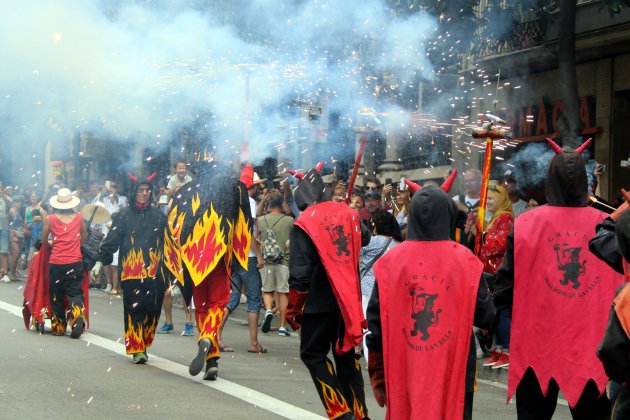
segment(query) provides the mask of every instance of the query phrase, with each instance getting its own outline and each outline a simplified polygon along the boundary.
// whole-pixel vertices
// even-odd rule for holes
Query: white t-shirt
[[[103,201],[104,207],[112,214],[120,209],[128,206],[128,202],[126,196],[118,196],[118,202],[114,203],[110,200],[110,196],[104,196]],[[104,223],[101,230],[104,235],[108,234],[109,228]]]
[[[255,200],[251,197],[249,197],[249,200],[252,218],[254,222],[255,222],[256,218],[256,211],[257,205]],[[249,253],[249,257],[256,257],[256,253],[254,252],[253,247],[250,247]],[[253,230],[253,234],[252,241],[256,240],[254,239],[257,234],[256,224],[254,223]]]
[[[192,181],[192,177],[187,174],[185,175],[184,182],[181,182],[176,174],[170,177],[166,188],[170,190],[176,188],[177,184],[182,184],[184,185]]]
[[[464,200],[466,205],[470,208],[474,207],[479,201],[481,199],[477,198],[472,198],[467,195],[465,195]],[[456,195],[451,198],[456,201],[460,201],[459,199],[459,195]]]

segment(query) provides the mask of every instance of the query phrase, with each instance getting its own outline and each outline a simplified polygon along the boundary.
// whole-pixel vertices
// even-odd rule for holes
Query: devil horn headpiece
[[[581,145],[574,151],[581,156],[591,142],[593,138],[589,138]],[[547,141],[550,145],[556,154],[562,153],[563,149],[556,143],[551,139],[550,138],[546,138]]]
[[[556,143],[550,138],[546,138],[547,141],[552,148],[554,150],[555,154],[559,154],[563,152],[563,149]]]
[[[292,170],[287,169],[286,172],[287,172],[296,178],[300,180],[302,180],[304,176],[304,174],[300,172]]]
[[[450,190],[454,182],[457,175],[457,168],[454,168],[452,172],[444,182],[441,186],[440,188],[447,193],[451,191]]]
[[[315,169],[316,169],[318,173],[321,173],[321,171],[324,165],[325,161],[321,161],[316,165]]]
[[[584,154],[583,153],[591,142],[592,140],[592,138],[588,138],[583,144],[576,149],[576,153],[580,155]]]
[[[133,181],[132,182],[136,183],[138,182],[138,178],[130,172],[128,172],[128,174],[129,178]]]
[[[421,185],[418,184],[405,178],[404,177],[404,181],[406,185],[410,188],[413,193],[417,192],[418,191],[422,188]]]
[[[630,205],[630,193],[624,189],[622,187],[621,191],[623,196],[628,204]]]
[[[153,173],[145,179],[147,179],[147,180],[152,182],[155,178],[157,176],[157,172],[155,172]]]

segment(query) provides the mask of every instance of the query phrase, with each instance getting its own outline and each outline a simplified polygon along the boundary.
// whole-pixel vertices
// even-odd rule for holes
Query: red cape
[[[345,204],[329,201],[309,206],[298,218],[294,223],[307,233],[315,245],[326,272],[342,314],[345,326],[345,333],[342,343],[337,342],[335,350],[338,354],[342,354],[352,349],[360,343],[363,335],[363,328],[366,324],[362,309],[360,285],[358,275],[358,266],[361,243],[361,232],[358,213],[350,208]]]
[[[23,315],[26,328],[29,329],[36,319],[42,326],[45,318],[51,316],[49,282],[49,264],[50,252],[46,246],[42,246],[39,252],[34,255],[29,265],[26,284],[23,291],[24,298]],[[87,324],[86,328],[89,328],[89,279],[87,271],[84,270],[84,278],[82,283],[82,287]]]
[[[590,207],[566,207],[544,206],[524,213],[516,219],[514,233],[514,302],[511,329],[510,364],[508,379],[508,400],[512,397],[527,368],[531,367],[537,376],[542,392],[546,396],[550,380],[554,378],[571,407],[575,407],[584,388],[589,380],[595,381],[601,394],[605,391],[605,386],[608,380],[601,363],[596,356],[596,350],[604,335],[611,303],[619,286],[623,283],[623,276],[615,272],[588,250],[588,242],[593,236],[597,225],[608,215]]]
[[[461,419],[463,415],[465,392],[465,379],[477,293],[483,265],[468,248],[449,240],[445,241],[406,241],[387,252],[373,266],[379,293],[388,419]]]

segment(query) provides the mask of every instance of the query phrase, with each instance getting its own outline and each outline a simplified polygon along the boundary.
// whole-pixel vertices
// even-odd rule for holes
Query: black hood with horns
[[[427,241],[449,240],[451,230],[454,225],[456,212],[454,202],[444,191],[439,188],[431,186],[427,186],[414,193],[408,218],[407,240]]]
[[[319,173],[316,169],[310,169],[305,173],[303,177],[298,183],[296,188],[293,192],[295,202],[300,211],[304,211],[310,205],[331,200],[331,196]]]
[[[580,154],[572,151],[566,151],[557,154],[550,160],[547,173],[546,188],[546,196],[548,204],[552,206],[573,207],[580,207],[588,205],[588,182],[585,164],[584,160]]]

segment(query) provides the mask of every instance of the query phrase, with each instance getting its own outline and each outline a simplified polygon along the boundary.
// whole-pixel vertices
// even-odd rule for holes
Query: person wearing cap
[[[521,193],[518,187],[517,180],[512,170],[507,170],[503,176],[503,183],[507,191],[512,207],[513,212],[515,218],[528,209],[528,203],[521,198]]]
[[[49,263],[51,320],[52,335],[64,335],[68,324],[71,326],[71,338],[79,338],[83,332],[86,323],[85,304],[85,299],[82,288],[84,270],[82,261],[81,244],[87,240],[87,228],[84,223],[81,213],[75,213],[74,208],[78,206],[80,200],[72,194],[68,188],[61,188],[50,200],[50,205],[54,212],[43,219],[41,240],[45,247],[49,242],[49,233],[52,239]],[[64,299],[68,300],[69,304],[68,317],[66,313]]]
[[[588,250],[588,242],[596,228],[608,215],[589,206],[586,166],[582,154],[590,142],[586,142],[576,150],[565,151],[553,141],[547,140],[556,153],[549,162],[546,181],[546,205],[527,211],[515,219],[513,232],[509,234],[505,256],[495,276],[493,293],[497,309],[511,308],[510,359],[508,374],[508,401],[516,394],[516,408],[519,419],[550,419],[555,411],[559,391],[565,397],[574,418],[595,419],[609,419],[611,407],[605,391],[608,378],[596,355],[597,347],[606,327],[608,309],[616,291],[623,282],[623,278]]]
[[[152,344],[161,312],[163,298],[166,287],[161,262],[164,250],[164,230],[166,226],[166,216],[158,209],[150,205],[153,188],[154,174],[144,179],[140,179],[130,174],[132,181],[129,206],[119,210],[112,215],[111,228],[101,244],[96,263],[91,271],[93,279],[99,277],[102,267],[112,263],[115,253],[120,252],[118,271],[123,294],[124,331],[126,353],[132,355],[134,364],[145,364],[148,359],[147,350]]]

